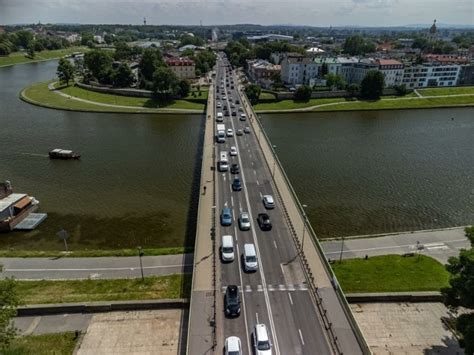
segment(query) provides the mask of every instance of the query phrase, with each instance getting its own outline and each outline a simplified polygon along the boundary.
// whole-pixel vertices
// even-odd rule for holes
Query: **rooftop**
[[[9,195],[2,199],[0,199],[0,212],[2,212],[12,205],[14,204],[23,198],[27,196],[27,194],[21,193],[13,193]]]

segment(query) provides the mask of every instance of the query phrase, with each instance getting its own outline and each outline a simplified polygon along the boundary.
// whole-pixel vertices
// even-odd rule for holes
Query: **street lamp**
[[[339,263],[342,263],[342,258],[344,246],[344,237],[343,235],[341,242],[341,249],[340,254]]]
[[[274,178],[275,174],[276,160],[276,154],[275,150],[277,147],[276,145],[272,145],[273,151],[273,155],[274,159],[273,170],[272,175]]]
[[[303,252],[304,243],[305,237],[305,233],[307,217],[305,210],[308,206],[305,204],[302,205],[303,221],[303,228],[302,239],[301,248],[301,252]]]
[[[138,251],[139,259],[141,273],[142,281],[144,281],[144,275],[142,261],[142,257],[144,254],[143,250],[142,250],[141,246],[139,246],[137,247]]]

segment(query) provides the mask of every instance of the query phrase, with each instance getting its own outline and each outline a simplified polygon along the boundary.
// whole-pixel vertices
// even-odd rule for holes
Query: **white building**
[[[453,86],[457,84],[462,66],[456,64],[438,65],[434,63],[423,63],[425,64],[414,65],[405,67],[402,82],[408,88],[417,88],[435,86]]]
[[[385,80],[385,87],[392,87],[396,85],[401,85],[404,72],[404,65],[399,61],[392,59],[378,59],[374,61],[378,66],[378,70],[382,72],[384,76]]]
[[[301,55],[292,55],[288,54],[281,62],[281,77],[283,82],[287,84],[298,85],[309,85],[311,80],[317,78],[318,74],[318,69],[319,65],[312,60],[312,58],[305,57]]]

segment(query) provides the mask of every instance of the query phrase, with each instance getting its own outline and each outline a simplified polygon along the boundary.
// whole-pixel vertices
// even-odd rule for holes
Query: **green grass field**
[[[141,278],[131,279],[89,280],[70,280],[58,281],[54,280],[24,281],[17,281],[18,287],[17,286],[18,294],[24,304],[37,304],[82,302],[105,301],[139,300],[152,299],[170,299],[185,298],[189,297],[191,282],[191,274],[177,274],[165,276],[154,276],[146,277],[143,282]]]
[[[16,52],[4,57],[0,57],[0,67],[18,64],[29,63],[34,62],[51,59],[59,58],[72,53],[77,52],[84,52],[90,49],[86,47],[72,47],[64,49],[56,50],[48,50],[37,52],[34,59],[26,57],[24,52]]]
[[[276,98],[274,94],[267,92],[261,92],[260,97],[259,95],[259,99],[266,99],[271,100]]]
[[[326,99],[311,99],[306,102],[302,102],[291,100],[282,100],[277,102],[269,103],[259,103],[253,107],[256,111],[271,110],[279,110],[298,109],[305,108],[317,105],[338,102],[343,102],[347,101],[343,98],[330,98]]]
[[[434,96],[447,95],[468,94],[473,94],[474,96],[474,86],[468,86],[464,87],[450,87],[438,88],[420,89],[416,90],[423,96]]]
[[[431,258],[423,255],[418,255],[411,257],[405,257],[398,255],[386,255],[382,256],[371,257],[367,260],[361,259],[350,259],[344,260],[341,264],[337,262],[332,265],[334,271],[342,288],[345,293],[396,292],[433,291],[438,291],[442,288],[448,286],[449,274],[442,264]]]
[[[63,333],[59,333],[23,336],[17,337],[13,342],[8,349],[2,350],[3,355],[72,355],[78,339],[75,336],[75,332],[65,332]]]

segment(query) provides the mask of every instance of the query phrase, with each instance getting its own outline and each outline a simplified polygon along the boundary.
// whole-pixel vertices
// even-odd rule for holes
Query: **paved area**
[[[354,258],[363,257],[366,255],[371,256],[391,254],[402,254],[418,251],[423,254],[434,258],[444,264],[446,263],[449,257],[459,255],[459,250],[463,248],[470,248],[470,241],[466,238],[463,227],[439,230],[427,231],[420,231],[408,233],[392,234],[378,237],[362,238],[328,241],[321,243],[327,257],[333,259],[339,259],[342,250],[342,258]]]
[[[75,331],[77,330],[82,331],[86,330],[93,315],[91,314],[63,314],[59,315],[38,316],[24,317],[17,317],[13,320],[21,335],[40,334]]]
[[[118,312],[95,314],[90,321],[88,328],[77,353],[79,355],[114,354],[150,354],[176,355],[179,351],[181,310],[162,310],[158,311]]]
[[[460,349],[456,339],[451,332],[443,323],[441,318],[449,316],[447,308],[442,303],[414,303],[410,304],[388,303],[367,303],[363,304],[351,304],[353,312],[369,344],[374,355],[403,354],[439,354],[452,355],[465,353]]]
[[[136,257],[119,257],[65,258],[0,258],[0,264],[4,266],[0,276],[2,278],[13,276],[18,279],[27,279],[31,280],[38,279],[105,279],[124,278],[141,277],[140,265],[138,256]],[[179,254],[177,255],[149,256],[142,257],[143,268],[145,276],[156,275],[154,276],[167,275],[192,271],[193,259],[193,254]]]

